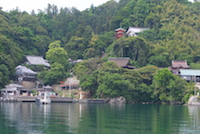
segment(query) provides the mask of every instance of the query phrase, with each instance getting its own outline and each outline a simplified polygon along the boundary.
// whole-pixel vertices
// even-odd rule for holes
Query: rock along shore
[[[200,106],[200,100],[198,98],[200,97],[197,95],[193,96],[192,96],[189,98],[188,105],[196,105]]]

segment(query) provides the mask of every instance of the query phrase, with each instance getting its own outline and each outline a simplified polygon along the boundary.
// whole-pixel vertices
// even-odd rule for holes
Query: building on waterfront
[[[188,82],[194,82],[195,84],[194,91],[194,95],[199,95],[200,91],[200,69],[180,69],[179,72],[179,74],[178,74],[181,78],[186,80]]]
[[[199,82],[198,83],[200,82],[200,69],[180,69],[179,72],[178,76],[179,74],[179,76],[187,81]]]
[[[61,84],[55,85],[53,85],[53,87],[54,91],[59,92],[59,95],[58,96],[64,97],[69,96],[67,97],[72,96],[78,99],[89,98],[90,94],[90,92],[88,91],[82,91],[81,87],[80,86],[80,79],[79,81],[75,75],[74,77],[70,77],[65,80],[67,81],[61,81]]]
[[[50,68],[50,65],[47,60],[46,60],[41,56],[31,56],[27,55],[24,63],[26,66],[24,66],[20,65],[16,67],[16,71],[15,74],[17,83],[21,84],[25,89],[43,89],[44,86],[42,81],[39,81],[37,78],[37,73],[44,70],[44,69],[47,70]],[[29,67],[26,67],[27,65]]]
[[[18,84],[12,84],[14,83],[7,85],[6,84],[5,88],[4,88],[0,90],[1,92],[1,96],[8,96],[6,95],[10,96],[19,95],[19,90],[23,88],[24,87]]]
[[[24,66],[19,65],[16,67],[15,78],[16,76],[16,81],[20,84],[25,88],[34,88],[36,87],[37,73],[38,72],[35,72],[32,70]]]

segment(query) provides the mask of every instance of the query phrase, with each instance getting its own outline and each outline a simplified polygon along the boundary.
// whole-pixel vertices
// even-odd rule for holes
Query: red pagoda
[[[118,39],[124,36],[124,33],[126,30],[120,27],[121,28],[115,29],[116,34],[115,35],[116,39]]]

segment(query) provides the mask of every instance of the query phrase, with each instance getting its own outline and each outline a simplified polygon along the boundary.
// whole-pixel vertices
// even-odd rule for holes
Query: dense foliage
[[[78,77],[81,81],[81,86],[83,90],[87,90],[91,91],[91,95],[94,97],[113,97],[124,96],[128,101],[139,102],[162,102],[166,103],[175,102],[182,103],[187,101],[190,94],[193,94],[194,88],[191,83],[187,83],[187,82],[171,72],[167,68],[161,69],[153,65],[143,67],[139,69],[130,70],[119,67],[113,62],[106,62],[102,63],[102,62],[96,59],[91,59],[80,63],[76,65],[74,71]]]
[[[170,84],[166,85],[158,86],[164,79],[157,77],[154,69],[150,68],[149,72],[145,69],[139,67],[149,67],[150,64],[160,67],[166,67],[170,66],[172,60],[187,60],[192,68],[199,68],[200,48],[200,16],[199,12],[200,8],[200,3],[196,2],[192,3],[187,0],[121,0],[118,2],[111,0],[97,7],[92,6],[82,12],[74,8],[58,8],[57,6],[48,4],[46,10],[39,10],[38,14],[33,10],[31,14],[17,9],[7,12],[3,12],[3,6],[0,10],[0,88],[9,82],[13,77],[14,68],[19,64],[23,63],[25,55],[41,55],[47,58],[52,65],[50,71],[45,71],[41,73],[40,78],[44,79],[45,83],[52,84],[59,81],[65,77],[69,76],[70,71],[76,70],[75,73],[81,75],[81,85],[83,89],[90,89],[97,96],[114,96],[122,94],[131,100],[136,101],[148,101],[154,98],[164,101],[174,101],[174,98],[168,98],[173,94],[180,99],[183,96],[175,92],[175,90],[185,91],[183,94],[187,94],[183,86],[188,84],[182,82],[180,79],[174,76],[170,76],[169,72],[161,71],[160,73],[169,76]],[[104,63],[98,59],[103,53],[109,57],[130,57],[132,65],[141,68],[138,70],[125,70],[115,67],[110,63]],[[145,27],[151,29],[141,33],[136,37],[124,37],[116,40],[114,36],[114,30],[120,27],[127,29],[130,27]],[[68,58],[72,60],[82,59],[87,60],[73,70],[69,64]],[[173,89],[174,84],[178,86],[179,81],[181,83],[179,87]],[[111,92],[105,91],[107,87]],[[139,100],[144,97],[146,100]],[[89,61],[93,64],[88,65]],[[155,73],[155,77],[151,74]],[[123,86],[115,86],[117,85],[125,85]]]
[[[49,48],[47,52],[46,53],[46,59],[50,61],[51,66],[50,70],[46,70],[41,72],[38,76],[39,79],[43,80],[45,85],[49,84],[52,85],[57,83],[70,76],[69,72],[70,66],[68,58],[68,55],[66,51],[60,45],[60,41],[55,41],[49,44]]]

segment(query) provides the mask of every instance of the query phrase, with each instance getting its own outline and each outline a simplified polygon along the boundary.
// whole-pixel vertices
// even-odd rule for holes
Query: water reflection
[[[187,106],[189,107],[179,106],[155,105],[130,105],[125,104],[120,105],[98,104],[83,104],[75,103],[77,104],[63,103],[53,103],[49,105],[38,105],[34,103],[0,103],[0,132],[7,134],[11,133],[12,134],[61,134],[59,133],[76,134],[101,133],[105,134],[116,133],[114,134],[133,133],[160,134],[170,134],[174,133],[178,134],[197,133],[200,131],[200,107],[196,106]]]
[[[191,122],[193,129],[199,132],[200,130],[200,106],[188,106],[189,115],[190,115]]]
[[[77,128],[82,114],[82,110],[84,110],[84,107],[81,103],[80,105],[74,104],[60,104],[40,105],[33,103],[0,103],[1,113],[0,113],[5,119],[9,121],[9,124],[4,124],[9,126],[10,127],[15,127],[18,134],[29,134],[27,133],[35,134],[33,133],[41,134],[49,132],[63,131],[68,132],[73,132],[74,129]]]

